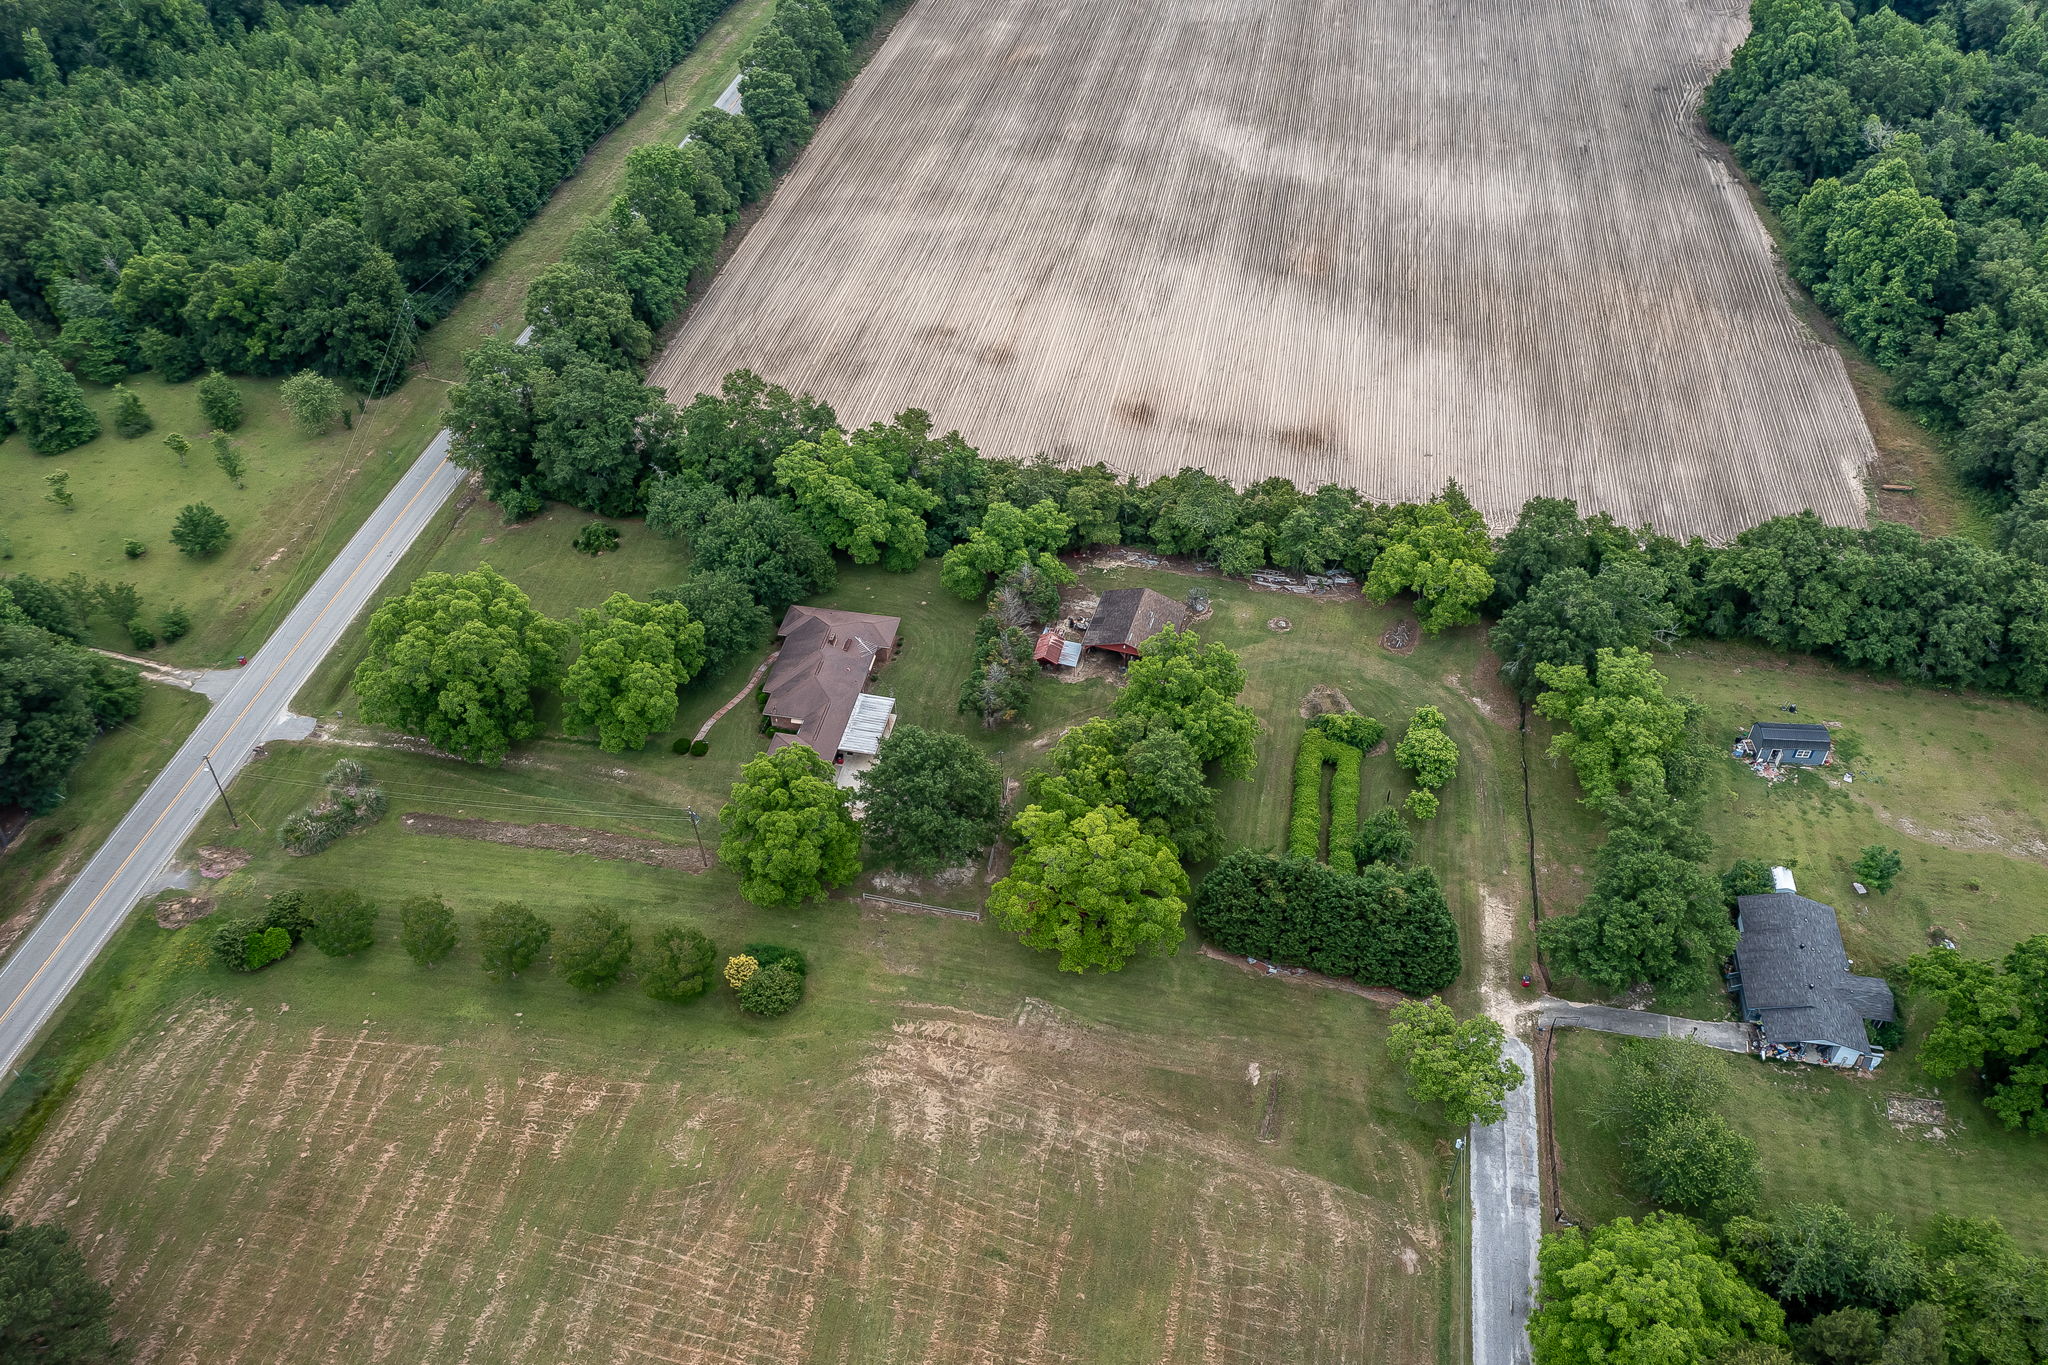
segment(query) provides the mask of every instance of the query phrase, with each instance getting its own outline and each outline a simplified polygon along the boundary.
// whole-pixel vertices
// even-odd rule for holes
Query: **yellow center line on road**
[[[363,568],[368,565],[381,545],[433,483],[437,468],[397,513],[312,619],[245,705],[205,754],[209,758],[246,718],[254,706]],[[105,881],[100,891],[87,903],[38,967],[0,1012],[1,1028],[109,892],[133,860],[186,793],[198,775],[195,769]]]

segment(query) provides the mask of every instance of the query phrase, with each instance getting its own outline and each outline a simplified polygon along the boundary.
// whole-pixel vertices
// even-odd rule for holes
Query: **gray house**
[[[1827,726],[1815,724],[1768,722],[1755,722],[1744,742],[1744,752],[1755,760],[1780,766],[1822,766],[1831,762],[1832,738]]]
[[[1890,1022],[1896,1017],[1891,987],[1881,979],[1852,974],[1833,909],[1790,891],[1788,875],[1780,879],[1781,891],[1738,897],[1738,923],[1741,935],[1728,985],[1738,995],[1743,1019],[1761,1028],[1763,1057],[1873,1070],[1880,1064],[1884,1050],[1869,1042],[1865,1021]]]

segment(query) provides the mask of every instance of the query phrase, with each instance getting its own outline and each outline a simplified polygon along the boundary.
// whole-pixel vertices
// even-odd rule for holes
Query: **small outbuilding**
[[[1749,734],[1742,741],[1742,754],[1754,761],[1775,766],[1823,766],[1831,763],[1833,740],[1828,727],[1818,724],[1766,722],[1752,724]]]
[[[1138,655],[1143,643],[1169,625],[1186,629],[1190,614],[1185,605],[1149,588],[1110,589],[1102,593],[1082,643],[1086,648],[1106,650],[1129,658]]]
[[[1759,1027],[1762,1039],[1758,1052],[1767,1059],[1800,1061],[1874,1071],[1882,1060],[1883,1049],[1870,1042],[1865,1021],[1883,1023],[1895,1021],[1895,1000],[1885,980],[1851,973],[1834,909],[1792,891],[1790,873],[1776,868],[1778,891],[1738,897],[1739,942],[1728,984],[1738,997],[1743,1019]]]

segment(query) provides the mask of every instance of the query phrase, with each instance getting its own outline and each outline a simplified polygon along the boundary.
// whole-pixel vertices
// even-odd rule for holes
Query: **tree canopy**
[[[437,572],[420,576],[403,595],[387,601],[369,617],[365,658],[355,671],[353,685],[363,700],[364,720],[424,737],[444,751],[476,763],[502,763],[513,744],[538,734],[534,694],[559,682],[568,630],[533,608],[525,593],[488,565],[457,575]]]
[[[13,1215],[0,1212],[0,1359],[71,1365],[109,1365],[127,1355],[113,1335],[110,1292],[92,1276],[80,1252],[70,1244],[67,1231],[52,1223],[19,1223]]]
[[[833,887],[851,881],[860,871],[860,835],[848,810],[850,794],[836,786],[832,765],[805,744],[792,743],[747,762],[720,815],[719,860],[739,871],[741,895],[758,906],[786,906],[824,897]]]
[[[705,659],[704,630],[681,604],[672,602],[638,602],[623,592],[612,594],[600,609],[583,609],[579,614],[580,649],[564,675],[564,729],[573,732],[595,729],[601,749],[615,753],[643,749],[650,735],[672,727],[679,703],[678,689],[699,671]]]
[[[1172,845],[1143,831],[1136,820],[1117,807],[1098,807],[1078,816],[1033,805],[1025,808],[1013,826],[1019,845],[1011,872],[991,889],[986,908],[991,919],[1033,949],[1058,952],[1061,971],[1122,970],[1136,955],[1170,953],[1178,944],[1190,884]]]
[[[1534,1365],[1685,1365],[1713,1359],[1720,1350],[1749,1341],[1785,1345],[1784,1311],[1766,1295],[1746,1283],[1709,1234],[1682,1214],[1654,1213],[1639,1220],[1621,1217],[1590,1232],[1575,1228],[1546,1235],[1539,1251],[1537,1306],[1528,1324]]]
[[[1442,1103],[1446,1119],[1456,1127],[1499,1122],[1505,1115],[1505,1097],[1524,1082],[1525,1075],[1517,1063],[1503,1055],[1506,1037],[1499,1023],[1483,1015],[1460,1021],[1438,997],[1422,1001],[1410,1001],[1394,1006],[1388,1038],[1389,1052],[1407,1073],[1409,1095],[1420,1101]]]
[[[858,776],[858,800],[862,807],[861,829],[879,864],[927,874],[964,863],[990,845],[1000,831],[1004,785],[1001,771],[963,736],[905,724],[881,742],[875,762]]]
[[[1644,651],[1599,649],[1592,674],[1580,665],[1537,664],[1535,672],[1544,690],[1533,707],[1543,717],[1567,727],[1552,740],[1551,753],[1571,761],[1586,802],[1600,809],[1611,805],[1625,792],[1639,788],[1661,790],[1664,784],[1664,757],[1680,744],[1692,714],[1684,702],[1665,697],[1664,680]]]
[[[1250,708],[1236,701],[1247,679],[1235,652],[1219,644],[1205,644],[1192,632],[1168,625],[1141,645],[1139,656],[1128,665],[1125,684],[1111,707],[1115,717],[1162,721],[1181,733],[1201,761],[1217,763],[1224,775],[1242,778],[1249,774],[1256,760],[1257,718]]]

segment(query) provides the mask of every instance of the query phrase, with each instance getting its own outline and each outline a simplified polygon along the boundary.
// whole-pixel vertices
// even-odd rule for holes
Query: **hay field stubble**
[[[1699,90],[1746,30],[1739,0],[1483,0],[1455,7],[1374,0],[1061,0],[918,0],[856,83],[653,369],[653,380],[684,400],[739,365],[829,398],[850,423],[919,405],[994,455],[1051,455],[1149,476],[1195,464],[1241,484],[1272,474],[1352,485],[1379,499],[1425,497],[1456,477],[1497,526],[1533,494],[1567,495],[1629,521],[1721,539],[1767,516],[1812,507],[1830,522],[1861,523],[1871,442],[1838,357],[1793,318],[1766,232],[1692,117]]]

